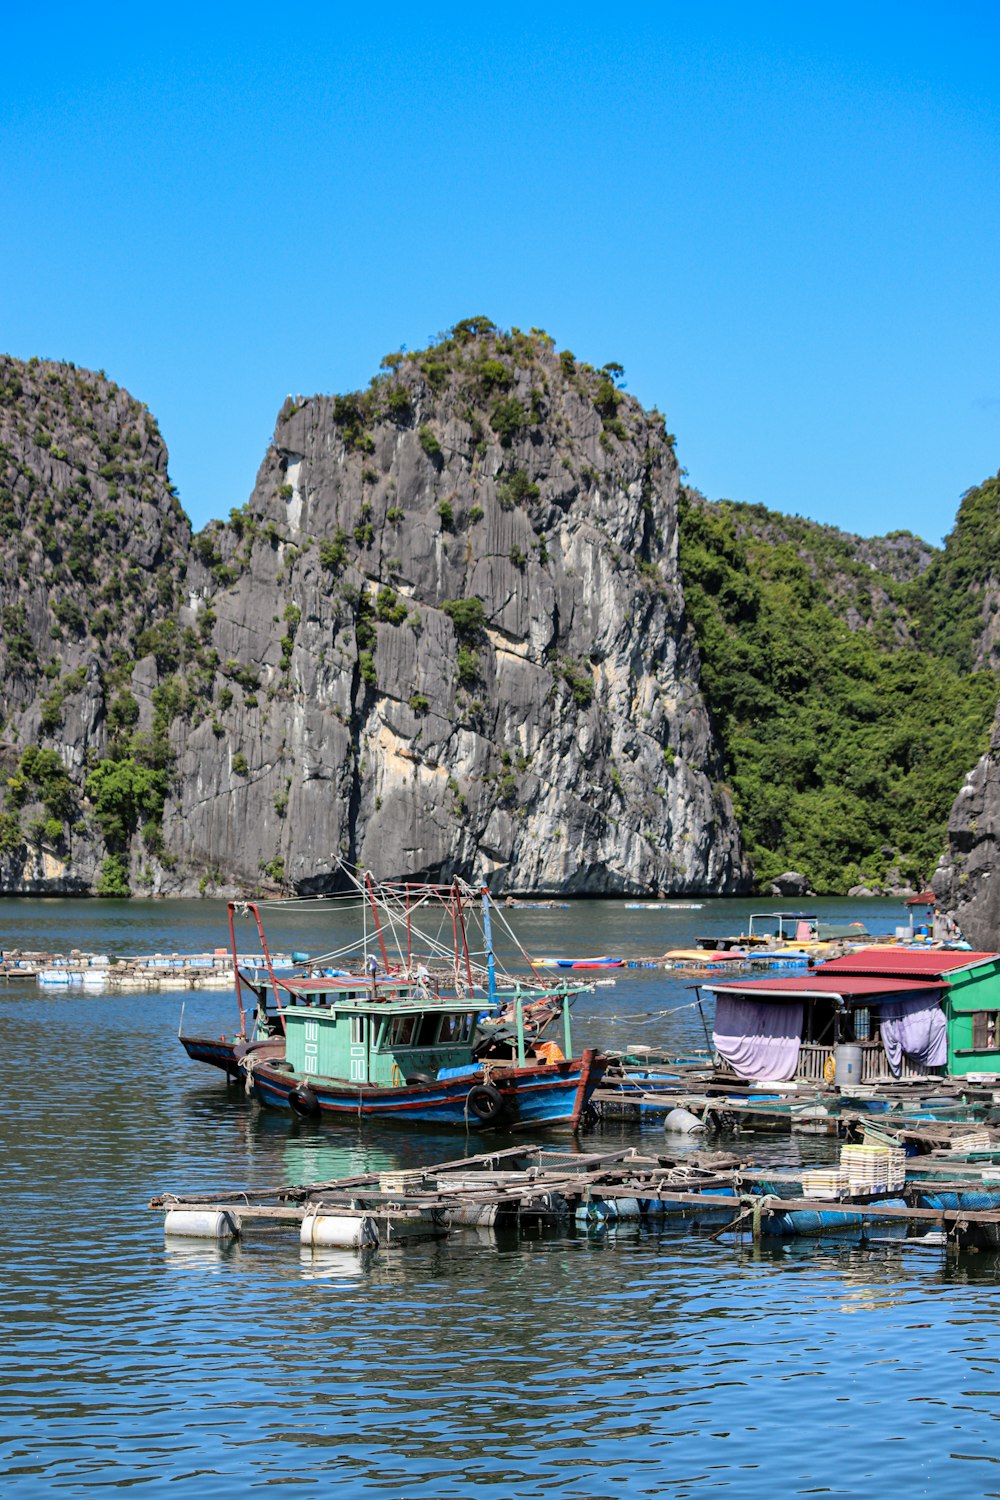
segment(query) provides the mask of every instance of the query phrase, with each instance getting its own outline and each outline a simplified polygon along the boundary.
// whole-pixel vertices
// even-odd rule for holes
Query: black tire
[[[498,1089],[490,1084],[477,1084],[470,1089],[466,1099],[469,1112],[475,1116],[478,1121],[486,1125],[496,1124],[504,1115],[506,1110],[504,1098]]]
[[[319,1102],[313,1090],[306,1085],[299,1085],[288,1095],[288,1102],[293,1112],[301,1118],[315,1118],[320,1112]]]
[[[429,1074],[424,1072],[416,1072],[405,1077],[405,1082],[407,1086],[431,1084],[437,1082],[436,1078]]]

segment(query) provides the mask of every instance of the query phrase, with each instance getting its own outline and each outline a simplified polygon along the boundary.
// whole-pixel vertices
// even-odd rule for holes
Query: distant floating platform
[[[56,990],[82,988],[93,991],[136,991],[168,988],[233,989],[235,980],[231,951],[222,949],[212,952],[118,956],[74,950],[70,954],[6,951],[0,958],[0,976],[6,980],[34,978],[41,988]],[[240,955],[240,965],[251,968],[265,964],[262,955]],[[273,955],[271,962],[276,967],[286,967],[293,961],[289,955]]]

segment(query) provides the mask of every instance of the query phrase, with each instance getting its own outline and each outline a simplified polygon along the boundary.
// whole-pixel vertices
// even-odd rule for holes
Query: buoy
[[[690,1111],[682,1108],[673,1108],[667,1114],[664,1121],[664,1132],[688,1134],[705,1130],[704,1123],[694,1114]]]
[[[380,1240],[379,1231],[374,1220],[367,1215],[312,1214],[305,1217],[302,1222],[300,1236],[300,1245],[339,1248],[351,1248],[378,1247]]]
[[[239,1217],[225,1210],[188,1210],[174,1209],[167,1212],[164,1227],[166,1236],[175,1236],[221,1240],[236,1237],[240,1232],[240,1222]]]

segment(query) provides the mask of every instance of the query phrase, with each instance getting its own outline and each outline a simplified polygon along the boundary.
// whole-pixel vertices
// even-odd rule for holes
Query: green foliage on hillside
[[[996,609],[1000,577],[1000,474],[964,494],[953,529],[946,540],[944,550],[931,564],[914,604],[920,618],[923,634],[936,652],[950,661],[959,671],[970,672],[977,661],[977,650],[990,608]]]
[[[141,764],[131,755],[118,760],[104,759],[89,773],[85,786],[86,794],[94,806],[95,819],[107,844],[117,850],[123,850],[143,818],[159,822],[162,814],[169,781],[164,770]]]
[[[945,841],[948,812],[965,774],[985,748],[998,682],[993,673],[966,673],[915,634],[907,605],[920,587],[858,566],[835,531],[726,502],[710,506],[685,500],[681,513],[680,552],[686,599],[699,643],[704,687],[719,731],[746,846],[760,884],[787,869],[801,870],[820,893],[844,891],[853,884],[880,879],[892,865],[919,885],[929,878]],[[862,585],[872,605],[865,627],[852,629],[847,614],[857,609]]]

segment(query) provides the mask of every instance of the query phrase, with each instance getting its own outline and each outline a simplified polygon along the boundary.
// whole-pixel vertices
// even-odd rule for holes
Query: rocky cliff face
[[[192,540],[166,479],[166,456],[148,413],[104,380],[62,367],[4,365],[2,517],[10,516],[3,581],[8,797],[0,832],[5,889],[91,887],[185,893],[276,884],[307,891],[332,887],[342,857],[386,875],[487,875],[494,888],[575,892],[738,891],[749,881],[704,702],[677,569],[678,468],[664,423],[617,388],[617,366],[593,371],[539,333],[505,335],[475,318],[422,354],[392,356],[367,392],[286,402],[248,505]]]
[[[992,950],[1000,949],[1000,719],[997,719],[989,750],[969,773],[955,801],[948,825],[948,848],[932,880],[942,917],[952,919],[975,949]]]
[[[996,672],[1000,667],[1000,593],[997,558],[1000,554],[1000,476],[993,476],[963,495],[955,526],[929,576],[927,609],[935,620],[940,646],[957,662]],[[975,948],[1000,949],[1000,718],[998,714],[988,749],[969,773],[953,804],[948,827],[948,847],[933,879],[940,914],[955,921]]]
[[[5,776],[4,806],[0,816],[0,889],[7,891],[89,891],[99,880],[107,843],[99,821],[80,804],[85,778],[125,727],[108,708],[130,711],[125,691],[136,655],[174,612],[190,548],[190,528],[167,479],[167,452],[150,412],[102,375],[44,361],[0,358],[0,681],[4,701],[0,759]],[[136,740],[135,751],[147,775],[156,775],[157,748],[148,737]]]

